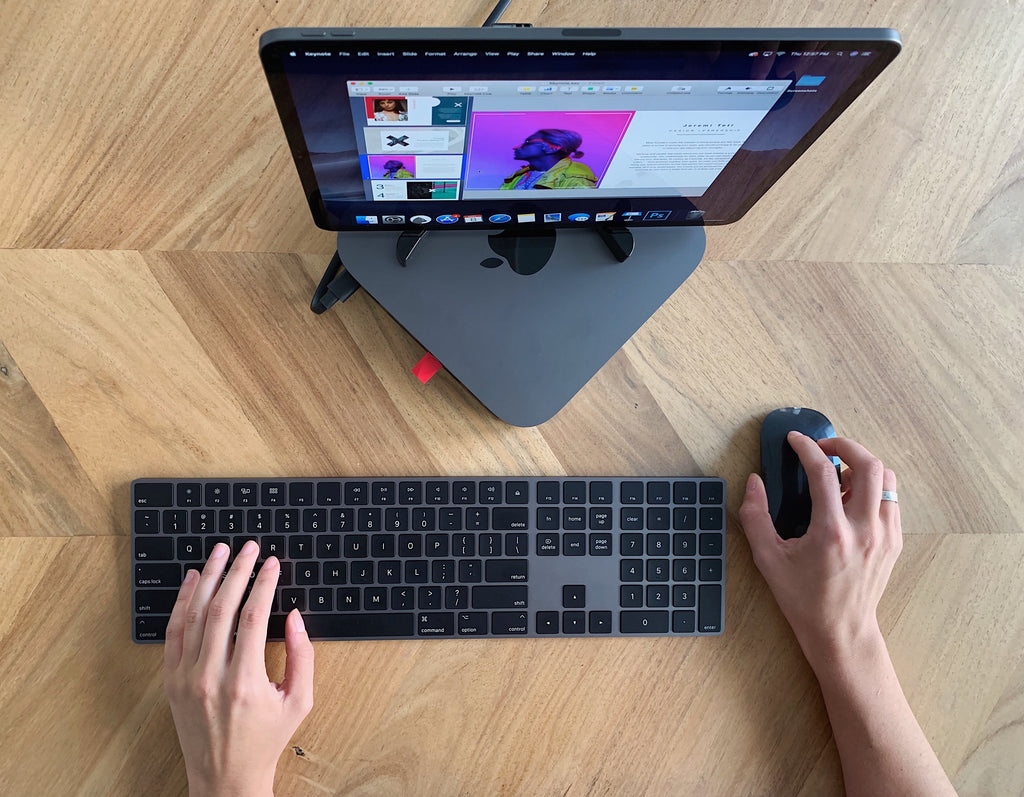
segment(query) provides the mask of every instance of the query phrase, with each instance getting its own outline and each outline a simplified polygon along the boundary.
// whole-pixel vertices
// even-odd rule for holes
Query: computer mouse
[[[788,433],[794,429],[816,440],[837,436],[832,422],[820,412],[809,408],[787,407],[772,411],[764,419],[761,429],[761,451],[762,473],[768,500],[769,511],[777,532],[784,540],[803,536],[806,532],[811,518],[811,498],[806,472],[787,440]],[[832,457],[838,474],[840,464],[838,457]]]

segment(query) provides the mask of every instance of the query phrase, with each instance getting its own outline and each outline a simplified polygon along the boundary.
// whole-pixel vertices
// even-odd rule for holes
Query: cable
[[[489,27],[494,25],[498,22],[512,0],[498,0],[496,5],[481,27]]]

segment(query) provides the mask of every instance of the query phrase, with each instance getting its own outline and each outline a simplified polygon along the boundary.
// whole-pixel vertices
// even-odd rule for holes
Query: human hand
[[[297,609],[288,614],[285,626],[286,672],[282,684],[271,683],[266,673],[265,650],[269,615],[281,565],[275,557],[268,558],[257,575],[250,595],[239,615],[242,598],[260,548],[252,540],[243,547],[222,583],[229,550],[222,542],[214,547],[201,575],[189,569],[181,587],[167,627],[164,654],[164,682],[183,754],[192,797],[199,795],[272,795],[277,760],[300,723],[313,707],[313,649]],[[232,641],[237,622],[237,637]]]
[[[778,536],[770,518],[764,484],[757,475],[751,474],[739,515],[755,561],[790,624],[811,666],[816,670],[853,651],[858,645],[879,638],[876,609],[903,543],[898,503],[881,500],[882,490],[896,491],[896,475],[862,446],[852,440],[837,438],[817,441],[792,431],[787,438],[807,472],[812,502],[812,516],[806,535],[786,541]],[[831,456],[837,456],[848,465],[839,482]]]

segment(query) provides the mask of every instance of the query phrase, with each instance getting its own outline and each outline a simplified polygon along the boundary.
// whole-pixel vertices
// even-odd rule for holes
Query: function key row
[[[411,480],[337,481],[141,482],[133,484],[133,506],[140,508],[186,507],[373,506],[414,505],[527,504],[531,503],[531,482],[521,480]],[[721,481],[628,480],[619,482],[618,501],[624,505],[723,505],[725,487]],[[616,485],[610,480],[544,480],[535,482],[535,503],[543,505],[609,505],[614,503]]]

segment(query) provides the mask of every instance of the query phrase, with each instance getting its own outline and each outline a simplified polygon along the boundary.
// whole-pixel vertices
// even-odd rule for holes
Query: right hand
[[[786,540],[779,537],[770,518],[764,484],[755,473],[750,476],[739,515],[755,561],[813,668],[827,663],[878,636],[877,607],[903,543],[898,503],[881,500],[882,490],[896,491],[896,475],[861,445],[849,439],[835,438],[816,441],[794,431],[787,438],[807,473],[812,501],[812,515],[807,533],[802,537]],[[831,456],[837,456],[848,465],[839,483]]]

